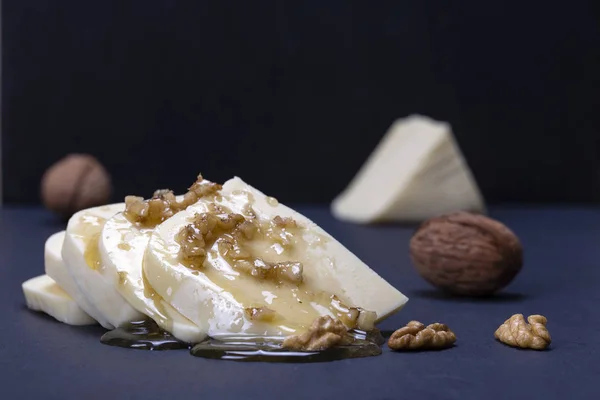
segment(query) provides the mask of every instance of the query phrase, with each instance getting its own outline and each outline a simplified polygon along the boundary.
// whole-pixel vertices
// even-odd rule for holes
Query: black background
[[[166,1],[81,1],[3,0],[3,130],[2,135],[4,200],[9,203],[35,203],[39,201],[39,180],[46,167],[70,152],[88,152],[98,157],[113,175],[116,199],[131,193],[149,196],[158,186],[183,191],[201,171],[208,179],[222,181],[236,175],[285,202],[328,202],[346,185],[395,118],[417,112],[450,122],[488,202],[587,202],[600,200],[600,1],[499,2],[426,0],[420,1]]]

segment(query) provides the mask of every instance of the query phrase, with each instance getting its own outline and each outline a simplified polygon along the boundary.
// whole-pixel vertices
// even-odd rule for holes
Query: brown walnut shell
[[[458,295],[483,296],[498,292],[511,282],[521,269],[523,261],[523,249],[517,236],[504,224],[483,215],[466,212],[457,212],[433,218],[423,223],[410,240],[410,253],[412,261],[420,275],[433,285],[447,292]]]
[[[74,213],[87,208],[106,204],[110,199],[112,192],[111,178],[107,171],[97,159],[90,155],[84,154],[71,154],[52,165],[43,175],[41,185],[41,192],[43,203],[47,208],[67,221]]]

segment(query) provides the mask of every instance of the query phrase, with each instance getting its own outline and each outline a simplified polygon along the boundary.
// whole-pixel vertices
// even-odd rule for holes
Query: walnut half
[[[515,314],[503,323],[495,332],[495,338],[503,343],[513,347],[526,348],[537,350],[542,350],[547,348],[551,342],[551,338],[546,326],[547,320],[544,316],[538,315],[530,315],[527,320],[529,324],[526,323],[522,314]]]
[[[392,334],[388,341],[388,346],[393,350],[415,350],[438,349],[446,348],[452,346],[456,340],[456,336],[445,324],[437,323],[431,324],[427,326],[417,321],[411,321],[404,327],[399,329]]]
[[[321,351],[335,346],[342,343],[347,332],[345,325],[340,321],[329,316],[321,316],[314,321],[308,331],[300,335],[288,336],[283,343],[283,347],[287,349],[301,351]]]

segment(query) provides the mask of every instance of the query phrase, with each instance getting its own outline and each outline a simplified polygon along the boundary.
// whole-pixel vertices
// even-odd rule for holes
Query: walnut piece
[[[195,215],[192,223],[184,226],[180,232],[176,235],[176,239],[180,245],[180,256],[191,266],[195,268],[199,268],[203,265],[206,254],[206,249],[221,236],[232,232],[239,224],[245,220],[242,215],[233,213],[218,215],[211,213],[201,213]]]
[[[299,262],[290,262],[270,263],[256,257],[253,261],[242,259],[233,261],[233,266],[234,268],[257,278],[265,280],[272,280],[278,283],[285,281],[297,285],[303,282],[303,264]]]
[[[153,227],[161,223],[176,213],[185,209],[190,205],[195,203],[202,197],[215,194],[222,189],[221,185],[205,180],[200,173],[197,178],[196,182],[189,188],[183,199],[179,201],[171,190],[163,189],[155,191],[151,199],[145,200],[141,197],[135,196],[127,196],[125,199],[125,209],[124,214],[131,222],[140,224],[145,227]]]
[[[537,350],[542,350],[547,348],[551,342],[551,338],[546,326],[547,320],[544,316],[538,315],[531,315],[527,318],[528,324],[526,323],[523,314],[515,314],[505,321],[495,332],[495,338],[503,343],[513,347],[526,348]]]
[[[262,280],[271,280],[277,283],[287,282],[297,285],[303,283],[303,265],[299,262],[291,261],[272,263],[252,255],[244,246],[244,242],[252,239],[279,224],[291,224],[293,220],[274,219],[268,228],[263,227],[254,219],[246,219],[243,215],[229,212],[223,206],[211,205],[207,213],[197,214],[191,224],[185,225],[175,238],[180,245],[180,255],[185,263],[194,268],[199,268],[203,265],[207,250],[216,242],[221,255],[228,260],[234,268],[244,273]]]
[[[262,307],[250,307],[245,309],[245,313],[249,319],[255,321],[268,322],[272,322],[277,316],[275,311],[264,306]]]
[[[340,321],[329,316],[321,316],[314,321],[308,331],[300,335],[288,336],[283,343],[283,347],[291,350],[304,351],[319,351],[327,349],[343,343],[347,330],[344,324]]]
[[[270,223],[263,227],[264,236],[271,241],[280,245],[286,250],[291,250],[294,244],[296,231],[298,227],[298,225],[296,221],[290,217],[283,218],[279,216],[275,216]]]
[[[388,341],[388,346],[393,350],[416,350],[439,349],[450,347],[456,342],[456,335],[444,324],[438,323],[431,324],[427,326],[417,321],[411,321],[404,327],[399,329],[392,334]]]
[[[284,228],[295,228],[297,227],[297,223],[293,218],[289,217],[283,217],[283,218],[278,215],[273,218],[273,222],[277,227]]]
[[[465,212],[457,212],[433,218],[423,223],[410,240],[410,253],[412,261],[420,275],[431,284],[445,291],[456,295],[479,296],[492,295],[508,285],[521,269],[523,261],[523,249],[518,237],[502,223],[482,215]]]

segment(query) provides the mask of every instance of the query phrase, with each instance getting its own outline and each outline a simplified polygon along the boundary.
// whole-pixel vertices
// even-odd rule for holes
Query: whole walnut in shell
[[[71,154],[60,160],[51,166],[42,177],[41,192],[43,202],[46,207],[66,220],[76,212],[84,209],[105,204],[110,200],[112,189],[110,176],[106,170],[93,156],[84,154]]]
[[[445,291],[456,295],[479,296],[490,295],[499,291],[509,284],[521,269],[523,261],[523,252],[521,244],[516,235],[502,223],[482,215],[465,212],[457,212],[433,218],[423,223],[410,240],[410,253],[413,263],[421,276],[435,286]]]

